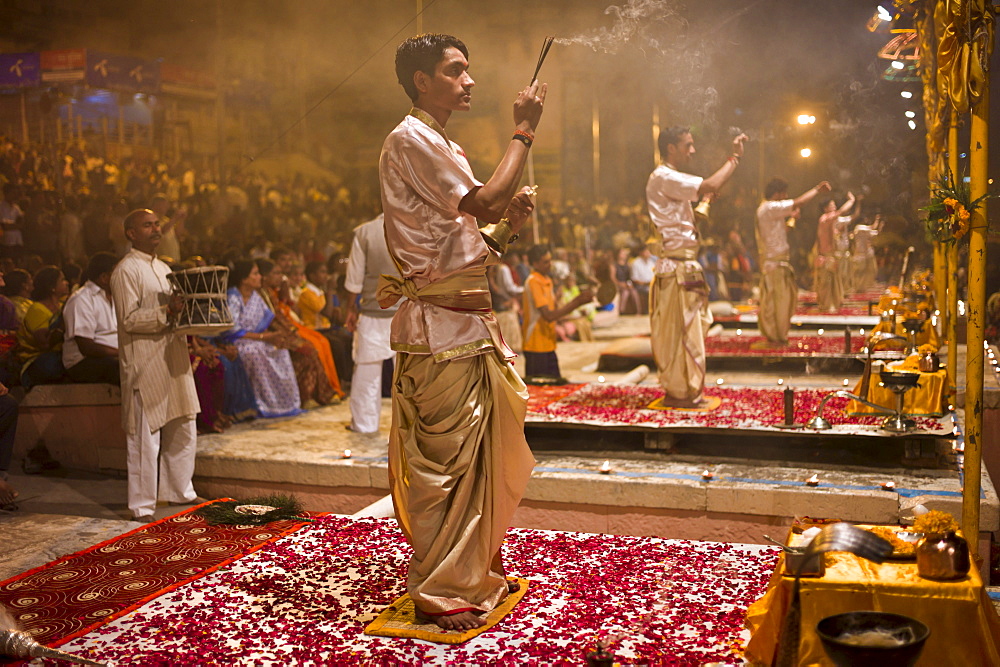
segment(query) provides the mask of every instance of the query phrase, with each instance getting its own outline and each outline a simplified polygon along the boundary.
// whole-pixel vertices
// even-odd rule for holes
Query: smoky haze
[[[682,124],[696,128],[703,172],[726,146],[732,127],[748,131],[754,140],[787,135],[794,114],[809,107],[820,116],[822,127],[813,129],[819,142],[850,142],[851,160],[842,160],[841,150],[816,148],[819,159],[806,170],[823,168],[854,182],[879,176],[890,162],[921,155],[922,138],[901,130],[898,85],[882,82],[875,52],[887,38],[868,33],[863,26],[875,7],[870,0],[704,0],[688,3],[659,0],[512,0],[506,3],[479,3],[444,0],[295,1],[235,0],[152,2],[45,0],[13,3],[20,9],[0,40],[4,51],[85,47],[140,56],[218,72],[227,89],[253,82],[270,95],[270,108],[257,115],[253,129],[231,124],[227,131],[227,157],[235,164],[263,150],[308,152],[331,168],[372,175],[383,138],[410,106],[392,71],[394,47],[418,29],[413,17],[421,3],[423,31],[453,33],[470,47],[471,72],[476,81],[471,112],[454,118],[448,132],[464,146],[478,173],[493,168],[509,136],[511,105],[517,91],[526,85],[545,35],[557,37],[539,78],[550,83],[551,93],[534,152],[541,182],[564,197],[605,196],[636,199],[653,164],[652,117],[658,111],[661,125]],[[783,153],[774,152],[768,170],[813,178]],[[599,135],[600,174],[590,167]],[[857,139],[867,135],[883,138],[874,148]],[[234,105],[226,113],[232,122],[242,111]]]

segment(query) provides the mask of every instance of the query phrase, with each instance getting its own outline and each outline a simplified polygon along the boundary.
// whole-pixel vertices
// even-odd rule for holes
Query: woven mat
[[[647,409],[672,411],[695,412],[710,412],[720,407],[722,400],[719,396],[705,396],[701,404],[695,407],[680,407],[664,404],[665,397],[659,397],[647,406]]]
[[[365,634],[377,636],[420,639],[443,644],[460,644],[492,628],[504,618],[517,604],[526,593],[529,583],[527,579],[516,578],[520,588],[511,594],[485,618],[486,622],[484,626],[462,632],[445,630],[433,623],[427,624],[418,622],[415,613],[415,606],[408,593],[397,599],[372,622],[365,630]]]

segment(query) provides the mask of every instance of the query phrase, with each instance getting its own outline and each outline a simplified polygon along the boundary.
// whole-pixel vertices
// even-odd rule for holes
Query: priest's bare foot
[[[519,582],[515,580],[508,580],[507,585],[508,595],[515,593],[519,590],[520,586]]]
[[[418,622],[424,624],[433,623],[445,630],[456,631],[465,631],[470,630],[484,626],[486,622],[476,614],[468,611],[445,615],[428,615],[416,608],[416,618]]]
[[[693,409],[702,407],[707,404],[707,399],[701,397],[691,400],[672,398],[674,397],[664,396],[661,402],[665,407],[669,407],[685,409]]]
[[[6,509],[10,508],[11,510],[16,509],[15,501],[19,494],[19,492],[5,480],[0,479],[0,508]]]

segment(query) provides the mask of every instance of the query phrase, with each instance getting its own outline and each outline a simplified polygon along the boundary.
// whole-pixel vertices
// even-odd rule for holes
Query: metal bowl
[[[822,619],[815,627],[829,658],[839,667],[884,667],[888,665],[907,667],[915,664],[930,633],[929,628],[918,620],[902,615],[880,612],[859,611],[839,614]],[[844,639],[867,631],[878,631],[889,634],[901,643],[894,646],[880,646],[860,645]]]
[[[915,387],[919,385],[920,373],[915,373],[899,371],[882,370],[879,377],[884,385],[892,387]]]

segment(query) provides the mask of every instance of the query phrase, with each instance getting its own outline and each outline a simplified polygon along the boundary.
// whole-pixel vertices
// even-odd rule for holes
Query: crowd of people
[[[57,382],[121,382],[111,276],[117,262],[133,248],[122,225],[129,210],[150,209],[161,226],[156,254],[173,270],[220,264],[230,269],[227,302],[241,336],[188,337],[188,353],[200,405],[196,426],[201,432],[218,432],[240,419],[288,415],[341,399],[350,385],[357,355],[352,330],[359,322],[372,322],[378,308],[372,296],[358,318],[356,296],[344,281],[355,228],[376,214],[380,203],[370,191],[295,176],[273,179],[258,173],[237,173],[221,186],[188,163],[168,164],[135,158],[112,161],[78,142],[60,150],[51,145],[24,146],[0,136],[0,270],[6,283],[0,290],[0,380],[5,388]],[[538,206],[536,224],[526,224],[520,242],[487,272],[493,306],[508,345],[531,360],[526,376],[559,376],[555,341],[591,339],[593,327],[606,325],[620,314],[647,314],[658,263],[664,255],[645,204],[611,206],[605,202]],[[756,240],[741,221],[752,198],[739,188],[715,202],[708,198],[696,209],[701,216],[696,260],[703,272],[709,300],[744,301],[755,297]],[[365,391],[376,398],[388,394],[391,351],[386,347],[363,365]],[[851,219],[873,272],[891,269],[891,248],[878,256],[866,229],[878,229],[879,221]],[[364,433],[378,429],[369,397],[367,415],[351,425]],[[617,299],[593,300],[597,285],[613,285]],[[809,286],[810,271],[798,271],[799,286]],[[536,226],[547,245],[532,237]],[[371,390],[375,376],[384,381]]]
[[[559,340],[589,340],[593,328],[622,314],[649,315],[657,377],[669,407],[704,410],[705,346],[711,302],[759,300],[761,333],[784,344],[800,286],[815,286],[824,311],[835,311],[852,276],[856,291],[893,275],[894,251],[876,252],[881,218],[863,218],[855,196],[819,199],[832,190],[825,180],[794,198],[780,178],[769,183],[758,206],[746,190],[722,191],[739,166],[746,136],[736,136],[727,159],[707,178],[688,174],[695,141],[688,127],[670,127],[659,133],[661,164],[652,172],[640,205],[536,206],[531,188],[518,189],[548,89],[535,81],[516,96],[512,137],[492,177],[478,182],[463,151],[444,132],[452,112],[468,110],[473,86],[465,44],[448,35],[421,35],[401,43],[396,56],[397,79],[414,106],[384,142],[379,168],[384,217],[375,198],[332,184],[238,172],[223,184],[204,179],[190,164],[169,165],[129,158],[116,164],[81,145],[24,147],[0,137],[0,499],[0,509],[13,507],[17,493],[6,481],[18,411],[7,387],[74,381],[119,383],[128,461],[128,505],[134,520],[150,522],[158,499],[180,505],[197,499],[192,483],[197,431],[218,433],[239,419],[286,417],[351,396],[352,431],[378,432],[382,397],[391,386],[392,422],[389,432],[389,481],[399,525],[413,549],[406,582],[419,619],[456,632],[482,627],[486,615],[520,587],[505,571],[500,546],[535,463],[524,435],[527,390],[511,363],[516,351],[524,355],[526,379],[562,379],[555,347]],[[172,287],[170,273],[226,267],[225,308],[232,317],[214,336],[180,326],[189,302]],[[809,248],[789,241],[789,229],[813,200],[821,204],[812,263]]]

